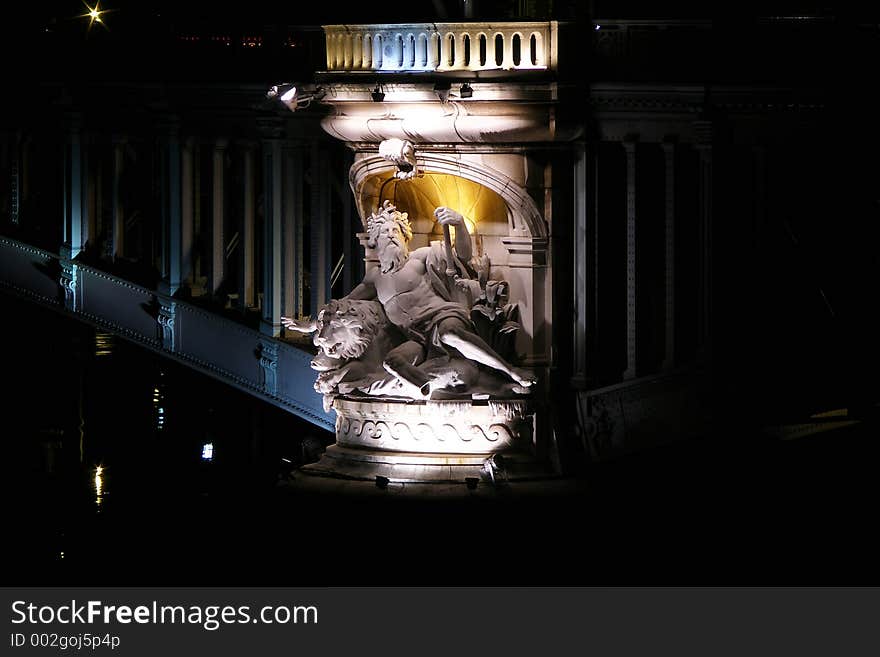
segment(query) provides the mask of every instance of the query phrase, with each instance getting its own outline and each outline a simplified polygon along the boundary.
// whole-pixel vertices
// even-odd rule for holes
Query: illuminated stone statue
[[[368,271],[363,281],[344,299],[325,305],[316,321],[300,322],[282,317],[285,327],[302,332],[318,332],[313,341],[321,349],[312,366],[321,372],[315,388],[326,395],[345,394],[356,389],[366,394],[397,396],[413,399],[438,398],[438,389],[488,395],[523,394],[536,381],[530,372],[513,366],[494,348],[500,345],[512,346],[511,336],[518,327],[515,306],[499,306],[505,297],[506,283],[488,280],[488,258],[484,258],[478,271],[471,263],[470,237],[462,215],[448,207],[438,207],[433,214],[444,229],[445,249],[438,244],[409,251],[408,245],[413,233],[407,216],[386,200],[380,211],[371,215],[367,221],[368,246],[376,250],[380,265]],[[484,366],[503,376],[482,376],[476,364]],[[357,341],[357,332],[370,334],[369,340]],[[449,226],[455,227],[454,247],[449,234]],[[379,302],[367,307],[358,302]]]

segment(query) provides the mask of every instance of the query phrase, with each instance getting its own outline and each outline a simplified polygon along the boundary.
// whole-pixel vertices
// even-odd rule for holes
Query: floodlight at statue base
[[[328,448],[320,461],[305,466],[296,472],[296,477],[301,484],[308,478],[327,478],[366,482],[373,487],[378,477],[392,484],[459,484],[463,489],[477,488],[471,482],[486,482],[481,473],[485,460],[492,454],[427,454],[391,452],[380,450],[347,448],[334,445]],[[504,452],[508,470],[504,483],[514,485],[518,482],[558,478],[550,470],[527,454],[522,453]]]
[[[337,413],[336,432],[337,442],[326,450],[319,462],[304,466],[298,473],[302,476],[315,476],[374,482],[379,476],[393,483],[461,483],[463,487],[468,479],[479,478],[486,459],[503,452],[507,482],[553,477],[552,472],[531,455],[535,418],[530,399],[518,399],[476,402],[466,401],[438,401],[416,402],[380,399],[358,400],[340,397],[332,404]]]

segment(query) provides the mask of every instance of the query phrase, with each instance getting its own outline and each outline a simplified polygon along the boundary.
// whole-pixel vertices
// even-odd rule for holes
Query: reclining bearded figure
[[[480,275],[471,263],[471,240],[463,216],[450,208],[438,207],[433,214],[446,233],[446,251],[437,244],[409,251],[408,244],[414,234],[407,216],[386,200],[380,211],[371,215],[367,221],[368,246],[376,250],[380,265],[369,270],[362,281],[346,298],[326,304],[317,318],[303,322],[282,317],[285,328],[308,333],[319,331],[313,341],[322,350],[311,365],[320,372],[315,389],[326,394],[360,391],[368,394],[401,396],[412,399],[427,399],[438,389],[464,387],[473,394],[488,389],[500,393],[526,393],[536,380],[530,372],[512,365],[478,334],[471,318],[470,303],[476,295],[486,302],[487,288],[493,298],[507,286],[503,282],[487,281],[488,259],[484,257]],[[476,363],[493,371],[481,377]],[[454,247],[448,235],[448,226],[455,227]],[[501,331],[516,330],[509,320]],[[365,332],[369,334],[365,340],[358,337]]]

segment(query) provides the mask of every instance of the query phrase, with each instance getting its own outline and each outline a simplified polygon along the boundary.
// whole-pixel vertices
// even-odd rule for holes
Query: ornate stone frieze
[[[526,400],[477,405],[468,402],[448,401],[432,401],[421,403],[411,403],[400,401],[366,401],[337,397],[332,405],[337,413],[336,431],[338,444],[345,446],[418,453],[493,453],[498,451],[528,447],[531,437],[532,405]]]

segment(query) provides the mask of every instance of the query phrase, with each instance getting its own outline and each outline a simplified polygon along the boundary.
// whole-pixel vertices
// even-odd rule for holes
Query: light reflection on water
[[[166,422],[165,411],[165,389],[164,378],[165,374],[163,370],[159,370],[160,382],[153,388],[152,401],[155,415],[156,429],[160,431],[164,430]]]
[[[104,482],[104,467],[100,465],[95,468],[94,482],[95,498],[95,503],[98,508],[99,513],[102,504],[105,493]]]
[[[112,356],[114,352],[115,342],[115,336],[110,333],[100,331],[96,331],[94,336],[95,340],[95,356],[98,357]]]

